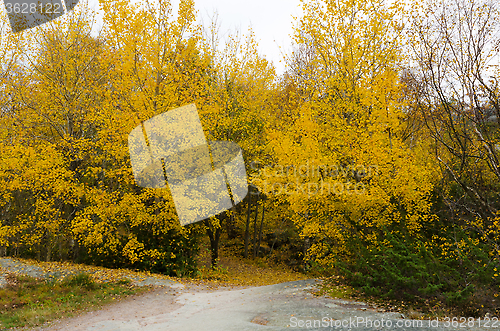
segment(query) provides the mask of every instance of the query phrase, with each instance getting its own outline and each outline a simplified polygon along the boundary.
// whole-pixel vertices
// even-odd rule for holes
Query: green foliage
[[[192,231],[183,233],[178,230],[172,230],[166,233],[162,236],[151,237],[146,230],[138,233],[138,237],[144,244],[146,249],[154,249],[158,251],[159,258],[155,260],[151,259],[144,260],[136,264],[141,269],[148,270],[176,277],[191,276],[195,273],[197,268],[195,258],[199,251],[199,242],[201,235],[201,231],[195,229]],[[191,225],[191,229],[197,227],[197,225]]]
[[[68,260],[116,268],[126,267],[178,276],[201,275],[207,279],[225,280],[229,273],[222,269],[196,271],[196,258],[205,226],[180,226],[169,189],[147,189],[136,186],[128,155],[127,138],[131,130],[153,116],[188,103],[196,103],[208,140],[231,140],[242,146],[250,181],[265,199],[250,204],[250,214],[263,216],[246,218],[248,204],[240,204],[216,228],[227,230],[231,245],[226,246],[235,256],[243,255],[245,233],[262,233],[257,263],[284,263],[319,276],[335,273],[368,295],[427,304],[438,300],[468,316],[478,316],[493,308],[500,289],[500,236],[498,142],[498,87],[495,83],[500,71],[492,70],[491,86],[477,78],[483,73],[474,71],[473,87],[461,80],[468,72],[454,76],[447,66],[457,64],[449,58],[434,59],[435,54],[459,54],[464,48],[478,51],[463,68],[481,68],[482,48],[461,45],[476,38],[449,39],[444,20],[449,14],[455,28],[465,23],[453,20],[458,11],[411,10],[412,15],[431,15],[414,24],[407,40],[400,19],[407,14],[405,4],[346,0],[302,0],[303,16],[295,23],[294,46],[285,74],[277,81],[273,65],[258,53],[256,39],[251,31],[245,36],[229,35],[224,45],[220,44],[216,21],[205,32],[197,23],[193,0],[181,0],[176,18],[168,1],[131,3],[125,0],[99,0],[105,12],[100,36],[91,33],[94,21],[89,12],[76,8],[62,19],[4,40],[0,46],[3,87],[0,97],[0,254],[47,260]],[[479,98],[490,97],[490,103],[471,107],[466,99],[454,102],[432,77],[440,77]],[[419,75],[405,69],[408,49],[424,50]],[[97,289],[88,276],[80,275],[64,284],[86,290]],[[483,15],[472,0],[468,17],[497,22],[494,16]],[[444,76],[432,74],[442,63]],[[415,0],[412,7],[423,9]]]
[[[409,236],[387,231],[384,235],[383,244],[374,245],[360,241],[353,237],[348,242],[349,247],[356,252],[355,258],[351,259],[340,258],[336,260],[334,267],[340,274],[344,275],[347,283],[360,290],[367,295],[388,299],[412,302],[424,308],[428,302],[441,301],[449,308],[458,313],[466,313],[472,316],[478,316],[495,307],[491,300],[493,292],[498,296],[499,279],[495,276],[499,263],[485,263],[490,260],[487,253],[488,249],[485,244],[474,244],[474,240],[468,239],[468,233],[464,232],[459,233],[466,244],[455,252],[462,258],[447,257],[447,248],[437,243],[413,238]],[[483,295],[485,291],[492,291],[487,297]],[[449,231],[448,235],[457,235],[457,232]]]

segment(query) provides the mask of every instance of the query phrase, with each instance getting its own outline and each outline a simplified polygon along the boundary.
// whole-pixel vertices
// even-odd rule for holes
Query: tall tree
[[[499,145],[500,106],[498,102],[498,69],[494,62],[499,55],[500,7],[496,1],[471,1],[451,0],[425,3],[415,13],[409,33],[409,43],[415,62],[414,68],[408,71],[408,79],[413,85],[414,109],[416,109],[435,143],[435,154],[448,178],[455,183],[457,192],[462,198],[457,196],[453,200],[459,202],[449,207],[457,213],[465,213],[473,218],[477,216],[486,221],[495,218],[499,208],[497,194],[500,188],[497,184],[500,178]]]
[[[387,228],[417,236],[425,223],[430,220],[430,192],[437,174],[432,167],[419,163],[417,156],[403,144],[401,121],[405,104],[402,100],[402,86],[399,79],[399,64],[402,60],[402,7],[398,4],[387,5],[381,2],[348,0],[305,1],[303,5],[304,15],[296,24],[294,39],[297,50],[283,82],[283,90],[278,95],[277,113],[268,127],[270,161],[266,164],[268,168],[256,182],[264,191],[289,205],[302,236],[310,238],[309,257],[324,265],[332,265],[336,259],[353,260],[358,252],[346,243],[358,242],[361,246],[380,245],[384,240]]]

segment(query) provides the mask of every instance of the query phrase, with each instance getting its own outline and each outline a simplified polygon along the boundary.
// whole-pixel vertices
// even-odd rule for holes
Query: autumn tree
[[[151,108],[162,112],[161,97],[176,89],[183,93],[194,86],[182,80],[184,71],[191,62],[182,60],[195,59],[192,45],[179,44],[180,56],[177,65],[169,66],[179,74],[175,77],[159,74],[154,81],[156,94],[148,107],[140,107],[134,104],[141,88],[145,88],[143,77],[152,77],[146,67],[139,77],[127,69],[131,61],[144,61],[150,53],[128,52],[127,44],[115,44],[117,36],[112,33],[113,16],[106,22],[104,30],[99,36],[91,35],[93,18],[82,8],[61,20],[29,31],[32,42],[24,53],[24,61],[19,66],[21,74],[15,86],[12,103],[16,109],[9,142],[11,146],[1,164],[6,168],[3,179],[6,183],[7,198],[17,204],[10,211],[2,225],[2,240],[31,254],[44,253],[46,259],[51,259],[51,252],[75,252],[79,260],[113,266],[130,265],[182,276],[194,270],[195,236],[189,236],[176,220],[172,200],[160,200],[167,193],[138,188],[134,183],[127,145],[128,133],[142,120],[152,115]],[[135,13],[137,21],[141,15],[151,14],[149,23],[154,24],[151,11],[141,11],[129,6],[128,13]],[[168,77],[170,91],[161,90],[159,84]],[[190,14],[183,12],[179,21]],[[175,51],[164,56],[172,57]],[[143,45],[151,45],[145,39]],[[18,171],[27,168],[32,171]]]
[[[261,157],[265,142],[263,131],[264,125],[269,109],[270,92],[274,82],[275,74],[273,65],[259,54],[257,39],[250,28],[247,34],[242,34],[238,31],[232,32],[223,41],[220,33],[218,16],[214,15],[209,24],[202,30],[203,42],[203,54],[207,55],[209,59],[205,73],[204,101],[200,106],[200,115],[209,141],[233,141],[241,147],[245,159],[247,163]],[[235,217],[237,210],[241,211],[239,207],[204,221],[210,242],[212,258],[212,267],[218,262],[218,247],[223,228],[223,221],[234,233],[239,218]]]
[[[453,0],[414,4],[407,31],[407,54],[411,60],[404,75],[409,105],[407,119],[413,123],[412,139],[422,141],[428,146],[429,154],[439,166],[442,178],[436,189],[436,211],[440,217],[439,231],[434,231],[433,245],[443,261],[460,272],[463,283],[469,284],[469,293],[473,283],[482,286],[469,300],[467,309],[473,314],[484,313],[485,309],[491,308],[490,301],[498,295],[500,287],[497,270],[500,266],[498,207],[499,179],[498,168],[499,134],[498,83],[499,5],[494,1],[469,1]]]
[[[278,95],[277,112],[267,129],[269,144],[269,160],[258,175],[253,178],[255,184],[265,192],[274,196],[276,203],[288,204],[293,219],[299,228],[307,250],[305,257],[311,264],[325,269],[340,267],[344,275],[359,275],[390,287],[403,288],[403,283],[396,276],[387,274],[380,269],[385,262],[380,261],[362,266],[362,260],[383,256],[376,254],[393,245],[393,240],[409,241],[405,249],[418,251],[423,228],[433,220],[431,194],[438,172],[402,141],[402,121],[405,103],[402,97],[403,86],[399,78],[402,62],[402,20],[404,9],[399,3],[387,4],[377,1],[304,1],[303,6],[304,15],[296,23],[294,38],[296,52],[289,57],[292,61],[282,85],[284,89]],[[396,262],[403,278],[412,272],[405,261]],[[416,287],[407,291],[419,291]],[[381,277],[389,277],[381,282]]]
[[[497,184],[500,178],[499,166],[499,124],[500,108],[498,102],[498,69],[494,62],[498,54],[500,13],[498,3],[491,1],[463,1],[458,0],[423,3],[415,12],[409,32],[409,43],[415,66],[408,72],[408,80],[412,87],[413,107],[434,142],[434,154],[450,184],[446,196],[446,202],[452,218],[467,218],[472,224],[479,219],[482,226],[473,225],[488,238],[498,240],[496,226],[498,211],[498,192],[500,188]],[[486,233],[490,231],[494,235],[490,238]]]
[[[6,188],[14,194],[11,198],[18,204],[9,218],[9,227],[14,230],[16,222],[23,230],[17,243],[26,247],[40,258],[40,253],[44,251],[44,258],[51,261],[51,253],[55,250],[59,252],[59,258],[68,255],[71,235],[70,221],[74,217],[82,195],[79,180],[82,176],[79,165],[90,157],[83,143],[87,140],[95,142],[96,121],[95,110],[104,101],[98,87],[106,84],[106,68],[101,68],[97,60],[100,52],[99,47],[103,41],[90,36],[89,16],[81,12],[79,16],[71,16],[73,29],[68,29],[66,36],[56,30],[63,24],[58,23],[25,33],[32,43],[23,45],[22,57],[14,71],[18,73],[15,80],[10,83],[10,105],[13,109],[11,116],[9,146],[5,148],[5,153],[12,149],[11,164],[4,158],[10,174]],[[22,182],[20,186],[15,185],[18,179]],[[28,171],[18,171],[21,169],[31,169]]]

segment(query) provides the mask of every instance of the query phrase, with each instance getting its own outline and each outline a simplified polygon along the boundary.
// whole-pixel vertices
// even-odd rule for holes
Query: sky
[[[291,36],[293,32],[293,20],[292,16],[299,17],[301,13],[300,4],[300,0],[254,0],[250,1],[232,0],[195,0],[195,5],[200,17],[209,22],[209,18],[217,11],[221,25],[220,32],[223,33],[232,30],[237,29],[244,33],[248,30],[248,26],[252,28],[259,43],[259,52],[275,64],[278,73],[282,73],[284,66],[282,59],[282,53],[288,51],[291,46]],[[179,0],[172,0],[173,8],[178,8]]]
[[[245,34],[250,26],[251,27],[259,44],[259,52],[275,65],[278,74],[282,73],[285,67],[283,62],[279,62],[282,58],[282,54],[290,50],[291,46],[291,36],[293,32],[293,16],[297,17],[301,15],[300,0],[254,0],[250,1],[232,0],[194,0],[196,8],[198,12],[198,17],[208,24],[215,11],[217,11],[220,24],[220,31],[223,35],[236,29]],[[171,0],[173,11],[176,14],[180,0]],[[89,0],[90,7],[98,8],[98,0]]]

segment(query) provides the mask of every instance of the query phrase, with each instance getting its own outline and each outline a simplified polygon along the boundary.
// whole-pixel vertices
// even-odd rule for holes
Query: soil
[[[69,330],[82,331],[98,330],[103,331],[119,330],[128,331],[189,331],[193,330],[216,331],[237,331],[266,330],[281,331],[294,329],[301,330],[396,330],[442,331],[452,329],[442,320],[411,320],[399,313],[382,311],[364,302],[315,296],[313,292],[320,281],[311,279],[258,287],[220,287],[216,289],[205,285],[185,284],[152,276],[136,280],[138,284],[152,283],[157,285],[152,291],[108,305],[97,311],[84,313],[79,316],[55,321],[35,330],[44,331]],[[49,276],[46,272],[36,267],[23,265],[21,261],[9,259],[0,259],[0,269],[16,270],[20,272]],[[472,327],[466,325],[459,330],[481,331],[477,325]]]

